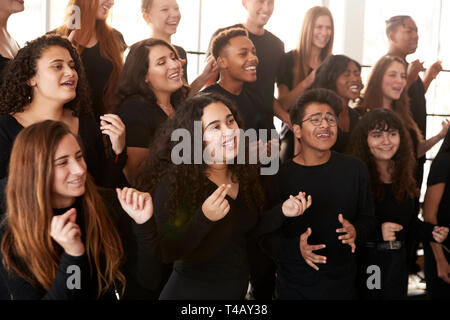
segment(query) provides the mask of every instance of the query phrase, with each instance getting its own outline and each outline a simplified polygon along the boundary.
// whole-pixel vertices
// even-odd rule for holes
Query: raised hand
[[[449,232],[449,228],[441,226],[435,226],[432,233],[434,240],[438,243],[442,243],[447,237]]]
[[[395,233],[400,231],[404,228],[403,227],[402,225],[390,222],[386,222],[381,225],[383,240],[386,241],[395,241],[396,239],[396,235]]]
[[[339,238],[337,239],[342,240],[342,243],[347,244],[351,247],[352,253],[354,253],[356,249],[355,241],[356,239],[356,230],[354,227],[348,220],[344,219],[342,214],[339,214],[338,217],[339,222],[341,223],[343,227],[336,230],[337,233],[346,233],[337,237]]]
[[[202,212],[204,213],[205,217],[212,221],[217,221],[222,219],[226,216],[230,209],[229,202],[225,198],[228,191],[231,187],[230,185],[225,185],[223,184],[216,189],[204,202],[202,206]]]
[[[101,121],[100,126],[102,133],[108,135],[111,142],[111,145],[114,152],[117,155],[121,154],[125,147],[126,142],[125,138],[126,134],[126,128],[124,124],[119,116],[114,114],[106,114],[100,117]]]
[[[64,215],[54,216],[51,221],[50,231],[50,235],[64,250],[68,254],[72,256],[82,256],[85,252],[85,247],[82,241],[81,236],[81,231],[80,227],[76,223],[76,209],[72,208],[63,214]]]
[[[425,74],[425,78],[429,78],[431,82],[433,80],[434,80],[443,69],[441,61],[437,61],[431,65],[427,70]]]
[[[322,256],[314,254],[313,251],[319,250],[324,248],[327,247],[323,244],[317,245],[308,245],[307,241],[312,232],[311,228],[308,228],[307,231],[300,236],[300,251],[302,255],[302,256],[307,264],[317,271],[319,270],[318,265],[317,267],[316,263],[325,264],[327,259],[325,256]]]
[[[124,211],[138,224],[142,224],[148,221],[152,217],[153,213],[153,204],[151,196],[149,193],[144,193],[132,188],[125,188],[121,189],[117,188],[116,190],[119,201]]]
[[[450,123],[448,119],[447,119],[443,121],[442,122],[442,128],[438,135],[440,139],[446,138],[445,137],[450,127]]]
[[[310,195],[306,198],[306,193],[302,192],[298,192],[300,193],[295,197],[291,195],[283,204],[282,206],[282,210],[283,214],[287,217],[296,217],[302,215],[306,210],[306,209],[310,207],[312,203],[312,199]]]
[[[419,72],[425,71],[425,69],[423,65],[423,62],[421,62],[417,59],[409,64],[407,72],[408,81],[407,81],[409,85],[415,82],[416,81],[419,74]]]

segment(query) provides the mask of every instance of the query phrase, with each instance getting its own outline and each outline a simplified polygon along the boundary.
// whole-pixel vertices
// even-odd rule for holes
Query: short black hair
[[[405,20],[409,19],[414,20],[410,17],[412,16],[404,15],[396,15],[398,16],[394,16],[387,20],[386,21],[386,34],[389,38],[389,34],[396,31],[399,26],[405,26]]]
[[[212,39],[210,49],[210,54],[216,59],[218,58],[222,51],[225,46],[227,46],[230,40],[231,39],[239,36],[243,36],[248,37],[248,31],[243,28],[236,27],[236,28],[227,29],[220,32]]]
[[[316,88],[307,90],[298,100],[294,107],[290,111],[290,119],[292,124],[297,124],[301,126],[301,122],[305,114],[306,108],[312,103],[316,103],[329,105],[333,110],[337,117],[342,109],[342,103],[340,99],[337,94],[330,90],[321,88]]]

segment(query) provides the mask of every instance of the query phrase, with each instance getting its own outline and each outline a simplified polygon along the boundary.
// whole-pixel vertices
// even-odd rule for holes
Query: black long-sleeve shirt
[[[161,299],[244,299],[247,290],[249,274],[247,243],[250,237],[254,237],[256,232],[260,232],[282,221],[281,206],[276,206],[272,209],[262,214],[249,209],[245,201],[243,191],[239,191],[236,199],[226,196],[231,208],[227,215],[223,219],[213,222],[206,218],[202,211],[201,207],[189,209],[188,205],[178,208],[176,220],[170,219],[167,203],[169,197],[168,180],[163,179],[156,191],[154,197],[155,216],[152,220],[154,229],[152,242],[155,249],[155,254],[165,262],[174,262],[174,270],[162,294]],[[212,194],[218,187],[209,180],[207,194]]]
[[[116,225],[123,244],[124,251],[126,258],[122,270],[127,279],[126,291],[123,299],[155,299],[159,293],[161,265],[154,257],[148,243],[143,240],[151,230],[150,221],[138,226],[122,208],[113,190],[101,189],[101,194]],[[6,272],[2,263],[0,263],[0,299],[29,300],[58,300],[97,299],[97,281],[96,276],[91,275],[87,254],[77,257],[71,256],[64,252],[62,252],[57,274],[48,292],[43,288],[34,286],[17,276]],[[68,267],[74,265],[79,268],[81,277],[81,289],[70,289],[67,284],[70,277],[76,273],[68,271]],[[82,198],[78,198],[73,207],[77,209],[77,222],[82,230],[83,240],[86,244],[84,237],[85,233],[82,204]],[[115,299],[112,291],[99,298],[104,299]],[[54,214],[62,214],[71,208],[56,209]],[[117,286],[117,291],[121,293],[121,288]]]
[[[281,198],[286,199],[291,195],[296,195],[301,191],[312,197],[312,205],[303,215],[296,218],[285,219],[282,229],[268,234],[261,239],[261,244],[275,260],[278,266],[278,288],[290,288],[279,298],[286,299],[302,298],[309,299],[344,299],[353,297],[356,273],[356,262],[350,246],[342,243],[336,230],[342,226],[338,219],[338,215],[342,213],[344,218],[354,225],[357,233],[356,243],[364,242],[375,227],[374,207],[369,184],[369,176],[366,166],[359,160],[350,156],[332,152],[328,162],[318,166],[303,166],[292,161],[281,167],[279,174],[279,180],[281,184]],[[309,245],[325,244],[326,248],[313,252],[327,257],[327,264],[318,264],[319,272],[306,264],[299,247],[299,237],[309,228],[313,231],[308,240]]]

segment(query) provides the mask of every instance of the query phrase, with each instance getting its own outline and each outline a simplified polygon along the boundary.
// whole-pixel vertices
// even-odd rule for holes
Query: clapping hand
[[[100,128],[102,133],[108,135],[111,142],[111,145],[114,152],[117,155],[121,154],[125,147],[126,141],[125,137],[126,133],[126,128],[124,124],[119,116],[114,114],[106,114],[100,117]]]
[[[299,192],[297,196],[292,196],[292,195],[284,202],[282,206],[282,210],[283,214],[287,217],[296,217],[302,215],[306,210],[306,209],[310,207],[312,203],[312,199],[310,195],[306,198],[306,193],[302,192]]]
[[[50,235],[64,250],[68,254],[72,256],[82,256],[85,252],[85,247],[82,241],[81,236],[81,231],[80,227],[76,223],[76,215],[77,217],[76,209],[73,208],[61,215],[53,216],[51,222],[50,231]]]
[[[346,233],[337,237],[339,238],[337,239],[342,240],[342,243],[347,244],[351,247],[353,254],[355,251],[356,247],[355,243],[356,239],[356,230],[354,227],[348,220],[344,219],[342,214],[339,214],[338,219],[340,223],[341,223],[343,227],[336,230],[337,233]]]
[[[300,236],[300,251],[302,255],[302,256],[307,264],[317,271],[319,270],[318,265],[317,267],[316,263],[325,264],[327,259],[325,256],[322,256],[314,254],[313,251],[319,250],[324,248],[327,247],[323,244],[317,245],[309,245],[307,241],[312,232],[311,228],[308,228],[307,231]]]
[[[212,221],[217,221],[222,219],[226,216],[230,209],[229,201],[224,198],[231,187],[231,185],[225,185],[223,184],[217,188],[204,202],[202,206],[202,211],[207,218]]]
[[[435,226],[432,233],[434,240],[438,243],[442,243],[447,237],[449,232],[449,228],[441,226]]]
[[[122,189],[116,189],[118,199],[124,211],[138,224],[142,224],[148,221],[152,217],[153,213],[153,204],[152,199],[149,193],[144,193],[132,188],[126,188]]]

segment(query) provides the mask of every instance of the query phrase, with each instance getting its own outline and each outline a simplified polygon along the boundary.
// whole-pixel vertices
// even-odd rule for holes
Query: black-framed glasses
[[[325,119],[329,126],[333,127],[337,126],[338,119],[336,115],[330,114],[323,115],[320,113],[316,114],[314,114],[308,118],[300,122],[302,123],[306,121],[310,121],[314,126],[319,126],[321,125],[323,120]]]

